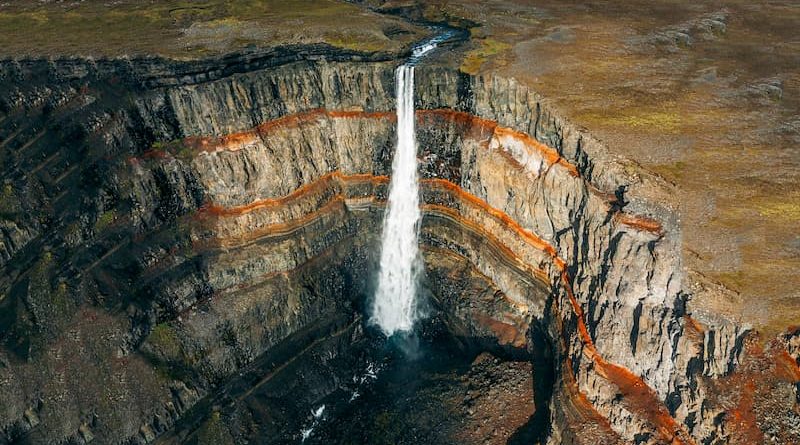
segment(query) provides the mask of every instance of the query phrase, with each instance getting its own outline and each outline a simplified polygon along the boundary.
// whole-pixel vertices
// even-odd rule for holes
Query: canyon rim
[[[800,151],[800,51],[796,37],[800,8],[795,2],[716,2],[318,1],[101,2],[87,1],[0,3],[0,403],[0,444],[486,443],[491,444],[800,444],[800,273]]]

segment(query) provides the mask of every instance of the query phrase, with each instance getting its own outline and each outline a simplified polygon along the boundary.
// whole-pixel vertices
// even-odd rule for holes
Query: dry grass
[[[579,115],[575,120],[587,125],[602,125],[614,127],[621,127],[630,130],[664,134],[680,134],[684,122],[681,114],[668,108],[629,107],[616,110],[609,110],[603,113],[593,112]]]
[[[767,218],[776,218],[794,221],[800,221],[800,200],[796,195],[793,200],[787,201],[778,200],[779,197],[768,200],[757,204],[756,207],[760,215]]]
[[[122,0],[112,5],[96,0],[81,2],[48,3],[16,2],[0,5],[0,32],[3,43],[0,47],[0,57],[79,55],[89,56],[158,55],[176,58],[192,58],[224,53],[249,46],[266,47],[299,43],[324,43],[358,51],[395,51],[421,38],[426,31],[394,18],[374,13],[353,4],[334,0],[232,0],[190,1],[170,0],[155,2]],[[407,30],[389,39],[382,31],[387,28]]]

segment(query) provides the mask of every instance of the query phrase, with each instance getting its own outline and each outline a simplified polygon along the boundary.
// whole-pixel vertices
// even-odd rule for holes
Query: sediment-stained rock
[[[26,435],[54,442],[61,440],[148,443],[172,427],[191,406],[289,336],[331,315],[355,310],[368,295],[394,141],[393,62],[298,61],[269,67],[244,65],[215,76],[181,75],[181,68],[138,61],[116,72],[104,65],[88,72],[79,65],[5,64],[2,71],[26,80],[3,92],[3,168],[13,217],[3,216],[0,261],[4,272],[2,310],[16,310],[2,331],[9,345],[0,351],[1,439],[10,442]],[[726,407],[706,404],[708,382],[731,373],[739,362],[746,330],[721,319],[695,321],[689,312],[678,250],[680,235],[674,214],[652,198],[669,194],[656,179],[612,155],[599,143],[556,115],[542,99],[508,79],[472,77],[448,69],[419,67],[417,85],[418,125],[423,197],[422,250],[438,282],[430,284],[436,303],[459,332],[516,347],[532,344],[531,330],[544,331],[555,358],[557,384],[550,402],[552,443],[584,443],[592,433],[616,443],[696,443],[727,439],[720,433]],[[89,333],[70,313],[46,323],[32,313],[35,284],[31,272],[46,251],[65,265],[44,275],[40,284],[50,290],[66,285],[73,314],[96,307],[108,313],[100,324],[127,326],[106,347],[121,359],[145,364],[123,382],[101,365],[98,379],[110,381],[104,389],[79,381],[63,390],[24,386],[21,372],[39,372],[43,382],[60,379],[53,349],[24,344],[29,337],[48,345],[65,332]],[[465,265],[492,284],[491,292],[466,291],[448,283],[445,268]],[[99,406],[108,391],[122,391],[130,381],[155,382],[151,398],[127,393]],[[125,428],[103,422],[104,414],[132,405],[142,407],[127,418]],[[77,418],[64,417],[60,400],[78,393]],[[62,80],[57,91],[48,76]]]

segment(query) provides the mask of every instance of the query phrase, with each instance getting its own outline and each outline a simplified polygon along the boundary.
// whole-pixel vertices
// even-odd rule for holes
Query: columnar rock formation
[[[167,65],[121,64],[118,71],[76,62],[3,66],[4,77],[21,80],[3,94],[5,196],[0,245],[5,310],[18,311],[2,328],[14,346],[0,351],[0,442],[26,436],[53,443],[62,440],[147,443],[169,430],[186,411],[274,346],[320,320],[361,305],[369,294],[394,142],[393,62],[294,61],[266,68],[239,61],[226,72],[175,72]],[[647,198],[663,186],[654,178],[607,153],[602,145],[559,117],[532,92],[507,79],[471,77],[449,69],[420,67],[417,71],[417,119],[423,194],[422,248],[436,305],[447,315],[453,331],[517,348],[552,348],[557,379],[552,397],[550,443],[594,443],[601,437],[613,443],[726,443],[724,407],[705,402],[707,381],[733,371],[741,354],[744,331],[723,321],[698,323],[686,310],[678,251],[680,236],[673,214]],[[447,269],[466,268],[483,287],[447,282]],[[79,360],[109,364],[84,377]],[[43,300],[60,298],[61,313],[48,313]]]

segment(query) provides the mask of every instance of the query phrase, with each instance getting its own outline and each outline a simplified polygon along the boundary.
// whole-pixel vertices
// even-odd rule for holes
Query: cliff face
[[[0,244],[2,298],[4,347],[0,351],[0,427],[5,441],[57,442],[61,440],[148,443],[173,427],[186,411],[284,340],[325,320],[356,312],[369,297],[394,141],[393,62],[298,61],[284,64],[233,64],[226,72],[191,72],[187,67],[130,64],[123,73],[74,63],[54,66],[6,64],[2,75],[15,80],[3,94],[3,170],[5,183]],[[680,234],[673,214],[649,198],[667,193],[665,186],[627,162],[615,159],[599,143],[558,117],[539,97],[508,79],[472,77],[448,69],[419,67],[417,71],[417,108],[424,214],[421,236],[434,304],[447,314],[452,329],[467,337],[490,338],[507,347],[553,350],[557,380],[550,402],[552,443],[584,443],[602,436],[613,442],[660,443],[726,443],[729,434],[723,404],[708,403],[708,383],[734,370],[742,352],[745,330],[723,321],[695,320],[687,310],[678,250]],[[455,267],[469,271],[467,284],[456,279]],[[96,364],[88,376],[82,361]]]

